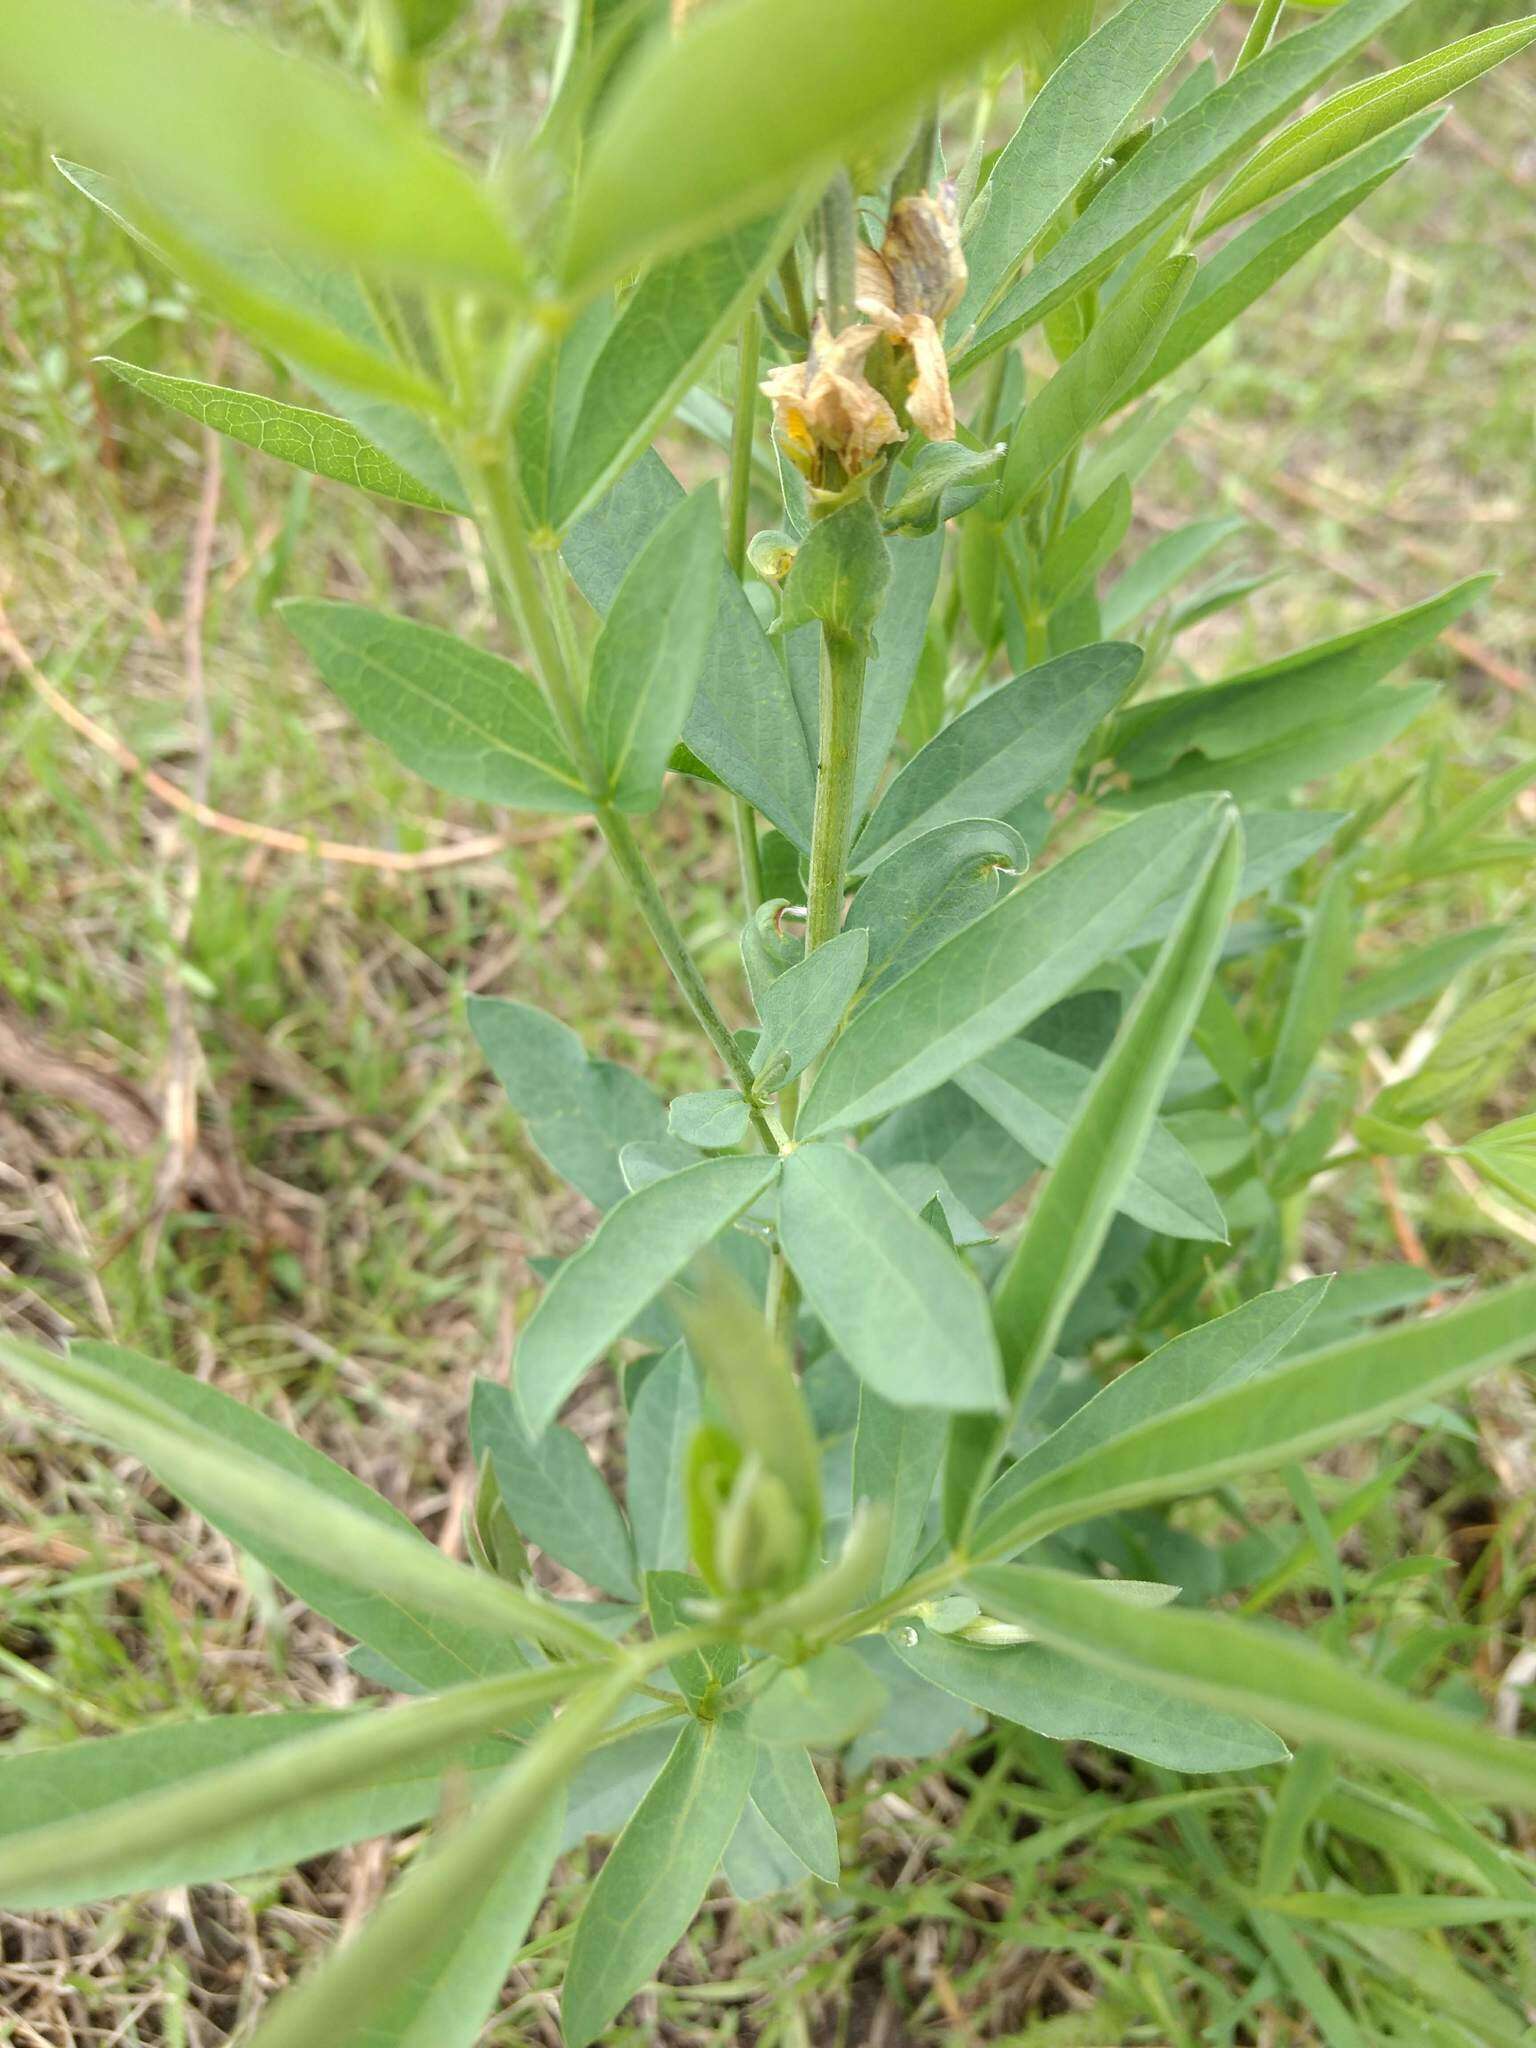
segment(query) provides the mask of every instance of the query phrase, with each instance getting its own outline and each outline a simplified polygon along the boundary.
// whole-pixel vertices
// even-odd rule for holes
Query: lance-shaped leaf
[[[1137,275],[1109,302],[1081,344],[1027,404],[1013,432],[1003,474],[1000,502],[1005,517],[1027,504],[1046,483],[1066,456],[1135,386],[1168,331],[1192,283],[1197,266],[1193,256],[1170,257]]]
[[[840,1873],[840,1855],[835,1821],[813,1761],[804,1749],[765,1744],[759,1748],[750,1797],[764,1820],[808,1869],[828,1883],[836,1883]]]
[[[806,1529],[807,1547],[814,1553],[822,1512],[820,1459],[814,1427],[790,1355],[739,1282],[722,1266],[711,1266],[698,1298],[685,1314],[688,1346],[719,1413],[739,1445],[756,1454],[765,1469],[780,1481]]]
[[[1478,1797],[1536,1808],[1536,1760],[1528,1746],[1492,1735],[1461,1716],[1412,1701],[1352,1663],[1337,1660],[1291,1631],[1178,1609],[1139,1610],[1107,1597],[1103,1589],[1071,1575],[1017,1565],[979,1568],[968,1581],[985,1604],[1101,1670],[1148,1682],[1215,1709],[1260,1715],[1297,1739],[1330,1743],[1352,1756],[1366,1756],[1404,1768],[1415,1779],[1428,1774]]]
[[[626,1446],[626,1495],[639,1563],[646,1572],[681,1572],[687,1561],[687,1529],[683,1476],[688,1448],[702,1415],[696,1372],[684,1346],[679,1342],[649,1371],[632,1403]]]
[[[271,1424],[254,1431],[234,1418],[261,1421],[215,1390],[110,1345],[78,1344],[64,1357],[18,1337],[2,1337],[0,1363],[25,1384],[62,1406],[93,1433],[133,1453],[210,1520],[261,1556],[279,1576],[339,1622],[409,1673],[414,1663],[429,1685],[442,1683],[445,1663],[475,1675],[524,1663],[512,1636],[565,1644],[584,1652],[608,1648],[597,1632],[498,1579],[454,1563],[381,1501],[375,1509],[356,1497],[369,1491]],[[301,1538],[301,1555],[288,1548]]]
[[[937,1632],[918,1621],[895,1629],[885,1638],[908,1669],[960,1699],[1057,1740],[1093,1741],[1187,1773],[1248,1769],[1284,1760],[1287,1749],[1268,1729],[1223,1711],[1196,1710],[1144,1679],[1106,1674],[1043,1643],[988,1647]],[[1123,1604],[1111,1594],[1093,1605]],[[1078,1580],[1092,1593],[1095,1582]]]
[[[440,511],[450,510],[447,503],[342,419],[271,398],[151,371],[108,356],[97,360],[122,381],[171,410],[272,457],[323,478],[339,481],[383,497]]]
[[[1259,1105],[1262,1114],[1278,1123],[1288,1112],[1308,1079],[1326,1037],[1336,1024],[1354,943],[1354,878],[1347,864],[1340,862],[1330,868],[1294,972]]]
[[[1105,592],[1099,609],[1103,631],[1116,634],[1128,630],[1227,540],[1244,530],[1245,522],[1237,517],[1192,521],[1163,535],[1146,547]]]
[[[0,1895],[10,1905],[60,1902],[233,1876],[298,1860],[322,1847],[384,1830],[395,1812],[419,1817],[433,1809],[443,1774],[466,1762],[479,1770],[511,1761],[507,1747],[480,1739],[518,1728],[595,1675],[600,1666],[562,1664],[482,1682],[388,1709],[336,1715],[252,1716],[110,1739],[99,1757],[84,1756],[79,1786],[69,1780],[71,1751],[52,1751],[0,1767],[6,1819],[0,1841]]]
[[[1201,1398],[1252,1379],[1286,1351],[1298,1337],[1332,1282],[1327,1275],[1265,1294],[1169,1342],[1104,1387],[1040,1443],[1023,1453],[989,1489],[982,1507],[988,1516],[1046,1475],[1109,1444],[1139,1424]]]
[[[1256,154],[1217,200],[1201,226],[1202,233],[1214,231],[1335,162],[1519,52],[1536,39],[1536,16],[1498,24],[1343,90],[1286,129]]]
[[[1388,1014],[1438,994],[1458,975],[1499,949],[1512,933],[1512,925],[1492,924],[1447,934],[1422,946],[1415,946],[1348,986],[1343,995],[1334,1021],[1339,1028]]]
[[[785,668],[722,555],[719,601],[698,687],[682,736],[687,746],[733,791],[743,796],[803,849],[808,848],[814,797],[814,772],[805,733]],[[607,614],[628,568],[682,495],[682,488],[654,451],[647,453],[568,534],[561,551],[580,589],[600,614]]]
[[[1213,175],[1249,150],[1275,121],[1301,102],[1327,74],[1358,51],[1400,11],[1407,0],[1345,0],[1320,21],[1282,40],[1156,132],[1104,187],[1048,253],[1003,298],[964,347],[952,374],[962,376],[975,364],[1105,274],[1144,235],[1195,201]]]
[[[775,261],[792,223],[772,214],[652,267],[627,299],[580,382],[578,402],[568,399],[570,424],[553,456],[555,479],[551,523],[560,531],[587,510],[646,446],[737,324]]]
[[[868,932],[868,954],[860,999],[865,1000],[902,977],[938,946],[997,903],[1005,871],[1022,872],[1028,860],[1027,847],[1012,827],[995,818],[974,817],[935,827],[882,858],[856,894],[847,915],[847,928],[862,928]]]
[[[926,1093],[1015,1034],[1121,948],[1160,904],[1186,887],[1223,805],[1210,798],[1147,815],[1069,855],[1037,880],[1028,882],[934,951],[907,975],[858,1009],[827,1057],[797,1121],[797,1136],[808,1137],[865,1121]]]
[[[853,1446],[852,1497],[856,1507],[860,1501],[885,1504],[889,1511],[878,1589],[882,1594],[905,1582],[922,1535],[943,1454],[946,1418],[940,1408],[896,1407],[866,1384],[860,1387],[858,1417]]]
[[[1048,615],[1081,593],[1117,551],[1129,529],[1132,506],[1130,487],[1123,476],[1115,476],[1084,510],[1078,514],[1047,547],[1039,565],[1038,592],[1040,607]]]
[[[1043,1165],[1054,1166],[1061,1157],[1071,1127],[1095,1078],[1091,1069],[1024,1039],[1013,1039],[958,1074],[957,1084]],[[1159,1232],[1176,1237],[1226,1242],[1226,1227],[1221,1208],[1194,1159],[1164,1123],[1155,1119],[1116,1201],[1117,1209]]]
[[[868,1159],[839,1145],[800,1145],[785,1161],[780,1196],[780,1233],[785,1257],[837,1348],[861,1379],[896,1406],[996,1411],[1002,1388],[997,1349],[980,1284],[932,1229],[918,1219]]]
[[[668,1135],[686,1145],[704,1150],[729,1150],[738,1145],[747,1133],[750,1120],[750,1107],[745,1097],[732,1088],[686,1094],[675,1098],[668,1106]]]
[[[1107,154],[1158,83],[1216,11],[1215,0],[1128,0],[1051,73],[994,165],[984,188],[985,210],[965,245],[970,277],[966,294],[951,320],[952,333],[960,337],[987,314],[1050,222]]]
[[[560,1267],[522,1335],[515,1359],[515,1394],[527,1428],[537,1440],[589,1365],[623,1335],[632,1321],[695,1257],[769,1188],[778,1171],[777,1159],[725,1157],[705,1160],[639,1189],[610,1211],[586,1245]]]
[[[1536,1351],[1536,1280],[1503,1287],[1439,1316],[1368,1331],[1275,1368],[1257,1380],[1210,1394],[1166,1415],[1153,1417],[1029,1484],[1010,1499],[984,1502],[976,1540],[978,1553],[1001,1556],[1071,1523],[1157,1499],[1198,1492],[1253,1469],[1274,1469],[1411,1413],[1419,1406],[1483,1372]]]
[[[406,766],[448,793],[516,808],[579,813],[590,809],[594,798],[584,787],[539,687],[508,661],[448,634],[357,605],[297,599],[280,606],[281,616],[307,649],[326,682],[370,734],[384,742]]]
[[[849,145],[868,138],[1009,32],[1017,20],[1017,0],[972,0],[962,9],[935,10],[923,0],[846,0],[830,13],[821,0],[740,0],[723,11],[703,11],[684,37],[654,45],[652,55],[629,71],[589,149],[572,217],[565,264],[567,281],[580,291],[631,266],[658,248],[681,248],[731,221],[750,218],[838,161]]]
[[[502,1502],[521,1535],[594,1586],[622,1600],[639,1600],[634,1547],[622,1515],[581,1440],[568,1430],[553,1426],[535,1443],[527,1434],[510,1389],[484,1378],[475,1381],[471,1402],[471,1428],[476,1445],[489,1456]]]
[[[720,1874],[738,1901],[756,1901],[798,1888],[810,1875],[807,1867],[763,1816],[753,1797],[749,1795],[722,1859]]]
[[[836,1646],[821,1651],[807,1662],[781,1669],[755,1698],[746,1716],[748,1731],[767,1746],[838,1748],[872,1724],[885,1705],[885,1688],[867,1664],[848,1646]]]
[[[1431,112],[1405,122],[1310,183],[1225,244],[1204,262],[1161,345],[1129,395],[1133,397],[1161,383],[1260,297],[1411,156],[1442,117]]]
[[[433,448],[443,473],[435,486],[447,501],[459,503],[458,481],[429,428],[406,407],[438,414],[450,405],[448,395],[419,371],[393,359],[356,280],[351,274],[321,273],[322,282],[269,247],[257,251],[211,229],[184,207],[154,209],[139,192],[85,165],[56,157],[60,175],[159,262],[190,283],[248,335],[275,349],[323,392],[325,386],[367,396],[368,409],[411,433],[418,449]],[[430,487],[435,481],[381,436],[369,436]]]
[[[1435,598],[1212,685],[1182,691],[1128,711],[1118,720],[1113,749],[1116,761],[1139,785],[1152,785],[1188,753],[1198,754],[1203,764],[1225,764],[1304,730],[1315,732],[1344,717],[1372,685],[1433,640],[1488,591],[1491,579],[1481,575],[1457,584]]]
[[[853,872],[867,872],[902,846],[946,823],[1008,815],[1030,796],[1058,789],[1067,779],[1086,739],[1123,699],[1142,664],[1139,648],[1107,642],[1060,656],[990,692],[944,728],[904,766],[889,787],[853,848]]]
[[[607,782],[604,794],[622,811],[649,811],[660,801],[665,771],[697,690],[722,585],[718,504],[713,489],[705,488],[678,503],[633,561],[617,590],[593,650],[585,720]]]
[[[754,1748],[735,1715],[707,1723],[690,1719],[680,1732],[671,1757],[629,1821],[604,1864],[578,1923],[562,1997],[562,2029],[569,2048],[585,2048],[602,2035],[627,2001],[687,1929],[739,1820],[753,1773]]]
[[[629,1192],[618,1162],[620,1153],[629,1143],[665,1141],[668,1111],[643,1078],[611,1061],[590,1058],[571,1027],[532,1006],[501,999],[470,997],[466,1007],[469,1024],[495,1074],[525,1122],[528,1138],[551,1168],[600,1209],[610,1209]]]
[[[9,95],[56,130],[69,150],[133,178],[150,196],[184,201],[256,241],[323,254],[341,263],[428,282],[507,290],[521,279],[521,261],[485,190],[407,115],[327,71],[280,54],[253,37],[183,15],[102,0],[50,0],[46,7],[9,9],[0,20],[0,63]]]
[[[1481,1134],[1466,1146],[1465,1155],[1479,1172],[1528,1209],[1536,1210],[1536,1115],[1529,1115],[1501,1124]]]
[[[378,2048],[378,2030],[403,2013],[413,2030],[402,2037],[410,2048],[429,2048],[430,1957],[434,1949],[453,1965],[458,1942],[477,1955],[476,1979],[483,1983],[484,1953],[479,1944],[489,1934],[478,1918],[488,1895],[500,1889],[510,1864],[526,1876],[509,1917],[518,1933],[538,1904],[560,1835],[558,1807],[563,1788],[639,1675],[632,1665],[589,1685],[504,1774],[482,1805],[438,1841],[347,1944],[275,2001],[253,2038],[253,2048],[310,2048],[322,2041],[340,2048]],[[454,2026],[462,2030],[463,2012],[454,2013]],[[461,2031],[449,2039],[473,2040]]]
[[[841,932],[778,977],[764,991],[759,1005],[762,1029],[752,1056],[753,1073],[764,1078],[765,1086],[779,1088],[796,1079],[830,1042],[864,977],[869,947],[868,933],[858,926]]]
[[[1229,804],[1220,818],[1180,914],[1094,1079],[1084,1092],[1059,1155],[993,1293],[993,1316],[1014,1412],[1056,1343],[1069,1312],[1098,1258],[1124,1188],[1141,1155],[1167,1083],[1198,1015],[1225,937],[1242,862],[1242,835],[1236,811]],[[952,1431],[945,1470],[945,1522],[953,1535],[968,1527],[972,1509],[1001,1444],[996,1424],[978,1423]]]

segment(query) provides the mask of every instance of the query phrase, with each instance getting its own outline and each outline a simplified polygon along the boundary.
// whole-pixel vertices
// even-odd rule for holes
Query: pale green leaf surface
[[[1190,1705],[1142,1678],[1108,1674],[1040,1642],[1004,1647],[978,1645],[938,1633],[915,1621],[890,1631],[886,1639],[900,1659],[918,1675],[971,1704],[1057,1740],[1092,1741],[1176,1770],[1199,1772],[1246,1769],[1283,1760],[1286,1747],[1263,1727],[1221,1711],[1192,1712]],[[1078,1580],[1088,1598],[1092,1595],[1092,1581]],[[1111,1602],[1101,1598],[1092,1611]]]
[[[835,1646],[820,1652],[807,1662],[782,1669],[754,1699],[745,1717],[749,1733],[766,1746],[803,1751],[807,1746],[835,1750],[873,1724],[885,1704],[885,1688],[866,1663],[848,1646]]]
[[[728,1150],[737,1146],[746,1135],[750,1120],[750,1107],[745,1098],[733,1088],[692,1093],[675,1097],[668,1107],[668,1132],[670,1136],[701,1150]]]
[[[520,1534],[596,1588],[627,1601],[640,1599],[634,1548],[625,1520],[581,1440],[572,1432],[554,1425],[534,1443],[526,1433],[510,1388],[486,1379],[476,1379],[471,1399],[471,1426],[476,1444],[489,1453],[502,1501]]]
[[[980,1567],[969,1580],[979,1599],[1101,1671],[1153,1684],[1215,1710],[1260,1715],[1299,1740],[1330,1742],[1352,1757],[1369,1757],[1458,1786],[1467,1793],[1529,1808],[1536,1806],[1536,1758],[1529,1746],[1492,1735],[1460,1716],[1408,1699],[1355,1664],[1340,1662],[1293,1631],[1180,1609],[1139,1610],[1108,1598],[1083,1579],[1030,1566]]]
[[[387,744],[404,765],[447,793],[516,808],[578,813],[590,810],[594,797],[584,788],[541,691],[510,663],[457,637],[357,605],[317,600],[291,600],[281,605],[281,616],[309,652],[325,681],[371,735]]]
[[[1047,662],[990,692],[952,721],[902,768],[886,791],[852,851],[852,871],[867,872],[902,847],[942,825],[1006,815],[1033,794],[1053,792],[1066,782],[1084,741],[1124,698],[1142,663],[1139,648],[1113,643],[1086,647]]]
[[[864,1001],[901,978],[937,947],[997,903],[1007,869],[1020,874],[1028,862],[1027,848],[1012,827],[995,818],[973,817],[934,827],[883,857],[860,886],[847,913],[846,926],[868,931],[868,955],[859,1000]]]
[[[835,1820],[814,1764],[806,1750],[785,1745],[761,1745],[752,1779],[751,1798],[765,1822],[777,1833],[800,1862],[824,1881],[836,1884],[840,1873],[840,1854]]]
[[[1101,603],[1101,626],[1105,634],[1116,635],[1129,629],[1224,542],[1245,528],[1242,518],[1221,518],[1190,522],[1163,535],[1146,547],[1104,594]]]
[[[752,1069],[755,1075],[772,1076],[772,1085],[779,1088],[793,1081],[821,1053],[837,1029],[864,977],[870,940],[865,929],[855,926],[843,931],[780,975],[763,993],[760,1005],[762,1029],[752,1055]]]
[[[345,420],[263,396],[158,373],[105,356],[98,362],[129,386],[171,410],[268,455],[320,477],[341,482],[386,498],[441,511],[450,509],[444,501],[367,440]]]
[[[780,1231],[784,1252],[812,1307],[845,1359],[861,1379],[897,1406],[995,1411],[1003,1389],[996,1347],[981,1286],[933,1231],[917,1218],[868,1159],[839,1145],[800,1145],[785,1161],[780,1192]]]
[[[802,1108],[796,1131],[805,1138],[867,1120],[927,1092],[1016,1033],[1117,951],[1160,904],[1184,888],[1219,816],[1220,800],[1202,799],[1140,818],[1069,855],[1036,880],[1028,882],[927,956],[901,980],[859,1008],[829,1054]]]
[[[560,1267],[521,1336],[515,1359],[515,1395],[531,1436],[539,1439],[587,1367],[624,1333],[632,1321],[691,1261],[771,1185],[778,1171],[777,1159],[723,1157],[704,1160],[632,1193],[609,1212],[587,1244]]]
[[[883,1504],[889,1509],[885,1553],[878,1584],[882,1595],[905,1581],[918,1547],[943,1456],[946,1417],[937,1403],[933,1408],[896,1407],[866,1383],[860,1386],[858,1416],[853,1445],[852,1496],[855,1505],[862,1500]]]
[[[627,1500],[640,1566],[647,1571],[681,1571],[687,1561],[687,1529],[682,1477],[689,1444],[702,1416],[696,1373],[683,1345],[677,1344],[651,1369],[633,1402],[627,1439]]]
[[[733,1833],[746,1799],[753,1769],[753,1747],[737,1718],[728,1716],[711,1724],[690,1720],[680,1732],[671,1757],[626,1826],[602,1868],[578,1922],[562,1997],[562,2026],[568,2048],[585,2048],[598,2039],[687,1929]]]

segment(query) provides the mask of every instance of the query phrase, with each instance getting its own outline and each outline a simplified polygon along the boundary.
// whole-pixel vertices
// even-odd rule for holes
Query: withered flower
[[[955,439],[955,418],[942,339],[942,322],[963,296],[968,274],[961,249],[953,186],[945,184],[936,195],[918,194],[899,200],[893,208],[880,252],[861,245],[856,253],[855,303],[864,320],[833,335],[818,314],[806,361],[774,369],[760,387],[774,403],[776,429],[787,454],[810,479],[819,482],[827,454],[835,455],[849,478],[870,467],[887,445],[904,437],[892,400],[904,406],[908,419],[933,442]],[[870,351],[881,341],[887,344],[872,382],[865,368]]]

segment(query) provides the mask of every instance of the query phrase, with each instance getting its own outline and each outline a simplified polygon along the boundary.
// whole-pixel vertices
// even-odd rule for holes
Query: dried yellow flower
[[[888,401],[867,380],[862,370],[866,356],[881,334],[877,328],[860,324],[848,327],[834,337],[819,314],[813,326],[809,354],[805,361],[772,370],[760,387],[774,404],[776,428],[785,450],[808,477],[819,478],[823,451],[835,454],[850,477],[868,468],[887,444],[902,439],[902,430]]]

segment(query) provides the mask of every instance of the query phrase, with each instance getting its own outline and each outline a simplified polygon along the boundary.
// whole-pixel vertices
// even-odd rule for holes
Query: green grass
[[[563,827],[501,857],[405,878],[185,830],[13,675],[0,680],[0,867],[6,911],[0,1014],[33,1043],[0,1077],[0,1314],[47,1335],[82,1327],[179,1362],[298,1427],[440,1532],[465,1499],[464,1390],[473,1371],[504,1372],[532,1291],[528,1255],[576,1241],[588,1219],[526,1148],[461,1021],[466,989],[519,995],[673,1088],[705,1079],[677,1003],[585,830]],[[717,1897],[614,2042],[907,2043],[1510,2042],[1526,2038],[1536,1963],[1515,1922],[1429,1932],[1255,1921],[1246,1899],[1278,1781],[1211,1786],[1002,1731],[928,1769],[844,1785],[845,1886],[747,1908]],[[28,143],[0,145],[0,490],[6,510],[1,594],[15,629],[67,698],[173,780],[241,819],[406,853],[498,827],[493,813],[433,798],[345,722],[271,612],[279,595],[383,591],[419,619],[488,631],[483,579],[450,522],[359,504],[226,445],[206,600],[207,745],[200,750],[181,619],[206,449],[117,389],[96,392],[89,357],[108,349],[174,372],[209,373],[213,330],[52,175]],[[1256,523],[1220,560],[1274,573],[1258,595],[1184,644],[1203,676],[1300,644],[1491,565],[1502,583],[1468,629],[1496,664],[1528,672],[1536,618],[1533,129],[1536,77],[1528,63],[1482,85],[1427,155],[1195,367],[1201,402],[1153,477],[1146,533],[1231,506]],[[46,1744],[137,1725],[151,1716],[353,1696],[335,1636],[137,1472],[13,1415],[1,1472],[0,1734]],[[1377,1645],[1417,1685],[1481,1713],[1528,1622],[1536,1411],[1514,1375],[1481,1390],[1470,1413],[1323,1462],[1310,1475],[1341,1560],[1320,1557],[1279,1480],[1243,1497],[1273,1612]],[[0,1915],[0,2042],[212,2044],[240,2036],[262,1998],[369,1900],[399,1852],[392,1844],[328,1857],[292,1876],[23,1923]],[[1536,1881],[1529,1850],[1497,1817],[1414,1809],[1414,1788],[1380,1775],[1354,1806],[1336,1795],[1304,1835],[1308,1887],[1444,1897]],[[1536,703],[1443,648],[1441,708],[1382,758],[1327,791],[1330,804],[1367,802],[1434,764],[1463,791],[1536,745]],[[682,920],[707,970],[728,985],[735,956],[729,823],[690,783],[653,821]],[[1439,1168],[1400,1170],[1402,1206],[1441,1271],[1503,1272],[1529,1256]],[[1530,868],[1448,878],[1395,904],[1382,951],[1493,917],[1532,919]],[[553,2042],[552,2000],[585,1858],[571,1858],[488,2042]],[[157,1121],[176,1073],[197,1079],[202,1147],[239,1202],[159,1204],[161,1147],[121,1104]],[[1307,1227],[1311,1263],[1357,1267],[1397,1256],[1381,1189],[1365,1168],[1341,1174]],[[1469,1129],[1528,1108],[1536,1045],[1514,1043]],[[613,1432],[612,1396],[593,1387],[578,1418],[599,1453]],[[1230,1542],[1242,1527],[1230,1508],[1187,1513],[1187,1535]],[[1424,1006],[1384,1021],[1392,1056],[1424,1020]],[[1368,1482],[1410,1448],[1417,1455],[1395,1488]],[[1307,1953],[1343,2012],[1320,2005]],[[230,374],[272,375],[234,348]],[[1381,829],[1407,829],[1411,787]],[[173,1057],[183,1012],[196,1048]]]

